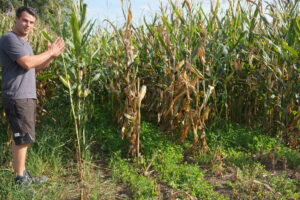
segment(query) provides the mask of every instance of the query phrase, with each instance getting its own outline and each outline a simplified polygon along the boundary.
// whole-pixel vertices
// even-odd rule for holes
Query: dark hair
[[[31,15],[35,17],[36,19],[37,17],[36,12],[33,8],[25,6],[21,6],[23,7],[19,7],[16,11],[16,17],[19,18],[20,18],[22,14],[24,11],[29,13]]]

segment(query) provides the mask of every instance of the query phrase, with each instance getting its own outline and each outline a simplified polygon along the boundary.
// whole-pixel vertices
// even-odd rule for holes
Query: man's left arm
[[[36,68],[36,72],[38,72],[42,70],[51,64],[51,62],[55,59],[52,57],[50,58],[43,63],[37,66]]]

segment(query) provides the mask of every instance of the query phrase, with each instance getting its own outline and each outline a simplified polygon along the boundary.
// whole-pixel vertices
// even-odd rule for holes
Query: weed
[[[130,164],[129,160],[123,159],[120,156],[120,152],[117,152],[111,159],[109,166],[112,168],[112,178],[117,181],[119,182],[123,182],[128,184],[130,188],[130,190],[134,199],[154,199],[156,198],[158,194],[156,190],[156,184],[155,180],[153,180],[144,176],[139,174],[139,168],[137,168]]]

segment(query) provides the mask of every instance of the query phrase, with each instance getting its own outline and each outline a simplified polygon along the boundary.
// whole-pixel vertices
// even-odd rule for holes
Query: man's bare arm
[[[50,58],[46,61],[43,63],[39,65],[35,68],[36,70],[36,72],[38,72],[42,70],[51,64],[51,62],[55,59],[52,57]]]
[[[64,42],[62,38],[58,38],[53,44],[51,44],[47,51],[44,52],[40,54],[32,56],[24,56],[16,60],[17,63],[23,68],[28,70],[32,68],[43,68],[47,66],[53,59],[60,55],[64,48]]]

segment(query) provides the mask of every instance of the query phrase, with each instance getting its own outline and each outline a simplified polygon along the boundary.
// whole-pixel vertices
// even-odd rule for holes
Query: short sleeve
[[[2,47],[3,51],[8,55],[13,62],[14,62],[18,59],[24,56],[28,56],[29,54],[26,48],[25,42],[24,44],[19,38],[11,36],[7,36],[3,43],[4,43]]]

